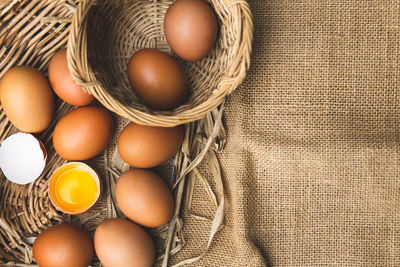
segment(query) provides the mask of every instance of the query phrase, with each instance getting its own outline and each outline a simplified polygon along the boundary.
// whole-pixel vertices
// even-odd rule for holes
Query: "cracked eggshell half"
[[[49,189],[48,194],[51,202],[56,209],[71,215],[77,215],[85,213],[94,207],[100,199],[103,188],[101,179],[95,170],[88,165],[82,162],[69,162],[56,169],[50,178],[49,183]]]
[[[0,166],[6,178],[12,182],[20,185],[29,184],[39,178],[45,168],[47,155],[44,145],[34,136],[32,134],[19,132],[10,136],[3,141],[0,146]]]

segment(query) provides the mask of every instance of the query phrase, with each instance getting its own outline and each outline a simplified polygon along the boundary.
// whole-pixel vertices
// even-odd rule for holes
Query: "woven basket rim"
[[[91,94],[102,104],[107,108],[121,116],[137,123],[152,126],[172,127],[177,125],[191,122],[199,119],[222,103],[226,96],[233,92],[243,81],[250,66],[250,56],[252,48],[253,34],[253,25],[252,16],[249,5],[246,0],[224,0],[228,8],[235,14],[241,18],[241,28],[236,39],[238,50],[235,54],[231,64],[226,71],[224,76],[216,89],[212,92],[207,100],[189,109],[178,112],[174,114],[170,112],[158,112],[150,113],[130,107],[126,106],[110,95],[102,85],[96,78],[89,64],[87,64],[87,55],[81,47],[86,45],[86,25],[82,25],[88,14],[91,7],[95,5],[98,1],[81,1],[77,7],[72,19],[71,28],[68,39],[67,52],[68,66],[75,81],[78,84],[87,92]]]
[[[77,224],[92,232],[99,223],[98,218],[102,220],[115,216],[121,216],[116,210],[112,197],[111,188],[117,178],[126,166],[122,166],[121,162],[114,163],[114,153],[116,139],[112,141],[112,146],[95,158],[86,162],[100,173],[107,196],[106,200],[107,208],[95,211],[87,217],[72,216],[56,210],[48,196],[48,179],[56,168],[66,163],[66,160],[58,156],[52,143],[52,133],[57,122],[67,113],[75,108],[56,96],[56,108],[52,122],[45,131],[37,135],[46,146],[48,153],[46,168],[41,177],[34,182],[26,186],[21,186],[10,182],[6,179],[2,179],[3,196],[6,201],[2,202],[4,212],[1,219],[0,236],[2,237],[0,252],[0,266],[33,266],[32,241],[31,237],[36,236],[53,225],[65,222]],[[12,21],[3,32],[0,26],[0,44],[4,44],[4,48],[11,48],[5,55],[3,72],[7,71],[12,66],[22,64],[32,66],[46,74],[49,62],[56,52],[65,47],[68,35],[70,18],[75,9],[74,1],[54,0],[24,0],[20,1],[10,0],[5,6],[9,4],[10,13],[6,12],[6,22]],[[186,175],[198,165],[206,154],[201,149],[215,153],[222,150],[225,139],[225,130],[221,122],[224,104],[222,104],[219,109],[206,115],[202,121],[185,125],[185,141],[176,155],[170,176],[176,191],[176,211],[182,210],[181,201],[185,196],[183,192],[187,179],[183,176],[179,178],[177,174]],[[184,247],[183,231],[183,215],[179,212],[170,222],[173,227],[166,227],[152,234],[157,237],[168,233],[166,241],[170,245],[160,252],[163,257],[163,266],[167,265],[170,257],[180,251]],[[11,124],[4,112],[1,117],[2,129],[2,139],[19,130]],[[124,120],[118,117],[115,121],[115,129],[121,130]],[[99,260],[95,258],[92,266],[100,266]],[[209,165],[215,168],[219,166],[217,162]],[[2,35],[8,28],[13,31]],[[211,146],[218,147],[218,151],[214,151]],[[178,236],[180,242],[174,242]],[[203,144],[205,137],[207,144]],[[85,1],[97,1],[95,0],[81,0]]]

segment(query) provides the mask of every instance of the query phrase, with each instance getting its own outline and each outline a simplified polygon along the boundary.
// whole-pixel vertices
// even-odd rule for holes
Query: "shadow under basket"
[[[218,21],[218,34],[216,44],[208,56],[198,62],[186,62],[175,55],[170,48],[164,35],[163,25],[165,13],[173,1],[157,0],[135,1],[121,1],[99,0],[97,1],[81,1],[77,8],[72,21],[71,30],[68,41],[68,50],[67,54],[69,67],[75,81],[83,87],[85,91],[93,95],[108,109],[134,122],[146,125],[169,127],[197,120],[216,107],[224,100],[225,96],[229,94],[239,86],[243,80],[249,67],[253,33],[253,27],[251,13],[247,2],[242,0],[210,0]],[[144,48],[155,48],[171,55],[176,58],[183,67],[189,83],[189,95],[184,104],[171,111],[154,111],[143,104],[135,95],[129,84],[127,74],[127,64],[132,54]]]

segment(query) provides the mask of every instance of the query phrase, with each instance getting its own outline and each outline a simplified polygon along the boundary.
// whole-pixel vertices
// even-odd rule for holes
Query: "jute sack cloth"
[[[249,0],[254,17],[255,33],[252,66],[243,85],[233,93],[228,102],[225,117],[228,135],[227,147],[220,156],[224,177],[226,204],[224,227],[216,236],[207,254],[192,266],[400,266],[400,63],[400,0],[341,0],[329,1]],[[174,263],[195,254],[200,240],[207,240],[211,223],[198,221],[188,216],[185,220],[184,231],[187,243],[183,251],[173,258]],[[212,217],[206,194],[198,185],[192,213]],[[208,171],[200,169],[206,175]]]

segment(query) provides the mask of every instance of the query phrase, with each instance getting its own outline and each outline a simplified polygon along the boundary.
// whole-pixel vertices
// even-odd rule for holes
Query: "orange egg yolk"
[[[71,169],[64,172],[59,175],[55,184],[55,191],[56,197],[59,203],[63,206],[67,208],[72,210],[77,211],[83,210],[89,207],[96,201],[97,189],[97,185],[95,181],[90,174],[84,171],[77,169]]]

